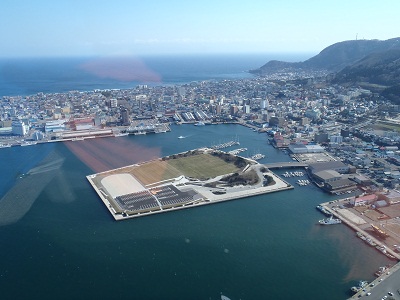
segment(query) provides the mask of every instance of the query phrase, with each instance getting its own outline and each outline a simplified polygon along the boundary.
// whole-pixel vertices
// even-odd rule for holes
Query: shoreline
[[[137,132],[132,132],[122,133],[122,131],[126,130],[126,126],[112,127],[106,128],[102,130],[98,129],[89,131],[89,132],[83,130],[81,131],[67,131],[63,132],[71,136],[69,137],[55,139],[31,140],[20,139],[18,136],[10,136],[12,137],[7,139],[0,137],[0,149],[4,148],[33,146],[43,144],[49,143],[68,142],[84,141],[89,139],[100,138],[105,138],[120,137],[134,135],[140,135],[153,134],[164,133],[172,131],[169,123],[161,123],[166,129],[161,131]],[[225,125],[234,124],[249,128],[259,132],[264,132],[261,128],[245,123],[237,121],[233,121],[231,122],[227,122],[205,123],[205,126],[214,125]],[[197,121],[195,122],[182,122],[175,125],[194,125]],[[101,132],[104,131],[104,134]]]

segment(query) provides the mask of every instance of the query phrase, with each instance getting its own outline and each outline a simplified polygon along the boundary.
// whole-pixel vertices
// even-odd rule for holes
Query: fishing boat
[[[319,224],[322,225],[328,225],[339,224],[343,222],[339,219],[334,218],[331,216],[330,218],[319,220]]]

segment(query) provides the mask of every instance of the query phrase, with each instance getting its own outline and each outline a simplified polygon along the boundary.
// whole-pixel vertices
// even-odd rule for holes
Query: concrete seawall
[[[374,289],[379,289],[379,285],[384,280],[394,280],[398,281],[400,277],[400,262],[398,262],[391,268],[386,272],[371,282],[362,290],[361,290],[348,299],[351,300],[358,299],[368,293],[372,294]],[[360,228],[350,220],[340,213],[340,211],[334,210],[329,207],[330,202],[326,202],[321,204],[324,208],[337,218],[341,219],[344,224],[351,228],[356,232],[362,233],[365,237],[369,238],[374,242],[379,245],[383,242],[380,241],[372,236],[364,230]],[[400,259],[400,255],[392,250],[387,248],[386,251],[395,257],[399,261]],[[372,299],[379,299],[374,297],[369,297]],[[380,255],[384,255],[384,253],[380,253]]]

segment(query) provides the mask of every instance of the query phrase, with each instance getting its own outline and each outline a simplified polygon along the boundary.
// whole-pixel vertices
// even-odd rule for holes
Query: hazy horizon
[[[365,39],[373,39],[386,40],[397,36],[400,23],[396,12],[400,10],[400,1],[390,0],[366,5],[365,1],[357,0],[351,1],[341,0],[326,2],[307,0],[300,2],[294,0],[272,1],[253,0],[246,2],[234,0],[191,2],[179,0],[164,1],[150,0],[145,2],[118,0],[112,2],[88,0],[84,1],[66,0],[55,1],[45,0],[32,1],[24,0],[4,0],[0,16],[0,34],[2,38],[0,57],[56,57],[132,55],[136,56],[149,55],[215,54],[266,53],[318,53],[329,45],[346,40]]]
[[[288,57],[286,58],[295,57],[300,57],[306,59],[310,58],[316,55],[321,51],[315,52],[288,52],[282,51],[280,52],[245,52],[229,53],[217,52],[203,53],[199,52],[177,53],[163,53],[155,54],[157,53],[145,54],[147,53],[139,54],[108,54],[100,55],[102,54],[82,55],[77,54],[75,55],[56,55],[58,54],[50,55],[41,55],[35,56],[31,55],[17,56],[7,55],[9,56],[0,56],[0,60],[11,59],[79,59],[85,59],[108,58],[133,58],[131,57],[143,58],[166,57],[166,58],[179,57],[208,57],[212,56],[219,57],[217,56],[226,57],[239,57],[256,56],[277,57],[277,59],[280,57]]]

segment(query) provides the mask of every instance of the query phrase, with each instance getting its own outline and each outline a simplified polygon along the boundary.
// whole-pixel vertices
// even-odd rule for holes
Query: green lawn
[[[168,160],[169,164],[178,170],[182,172],[183,175],[200,179],[212,178],[217,176],[240,171],[233,163],[228,163],[221,159],[206,153],[197,155]]]

